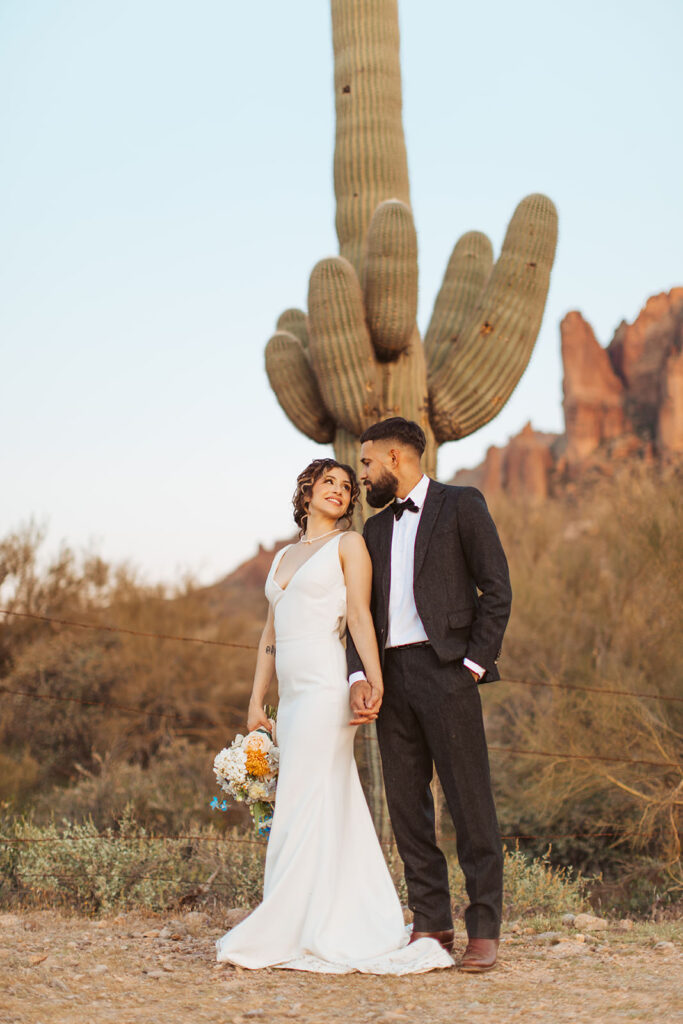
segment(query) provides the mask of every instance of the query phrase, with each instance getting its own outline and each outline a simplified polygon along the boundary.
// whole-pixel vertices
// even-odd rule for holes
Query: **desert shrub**
[[[196,827],[181,842],[159,839],[138,823],[128,808],[119,822],[101,832],[90,822],[37,825],[31,820],[6,815],[0,826],[2,838],[20,841],[0,844],[0,906],[10,906],[19,899],[44,905],[71,906],[89,914],[136,907],[157,911],[183,905],[212,902],[231,907],[254,907],[262,896],[265,843],[251,841],[251,837],[240,829],[221,834],[212,826]],[[534,860],[515,850],[506,850],[504,868],[505,916],[552,915],[583,908],[585,883],[566,869],[553,867],[546,857]],[[449,870],[454,906],[461,910],[467,903],[463,878],[455,857],[449,856]],[[395,852],[387,858],[402,904],[408,902],[401,866]]]
[[[109,752],[103,757],[94,755],[92,768],[86,770],[79,766],[78,780],[67,787],[48,789],[34,797],[31,819],[41,825],[53,819],[80,823],[90,820],[98,830],[116,827],[126,807],[140,825],[151,831],[172,834],[187,831],[200,825],[214,825],[220,833],[228,825],[248,824],[250,819],[245,807],[238,804],[226,813],[210,810],[209,799],[219,792],[212,769],[213,758],[216,751],[211,751],[201,743],[191,743],[186,739],[167,738],[144,766],[116,758]]]
[[[26,819],[4,819],[1,836],[15,843],[0,843],[0,906],[10,906],[17,902],[73,907],[92,914],[118,909],[141,908],[157,912],[181,905],[221,902],[229,906],[253,906],[260,900],[263,872],[264,846],[236,833],[221,834],[211,827],[197,829],[191,837],[175,842],[152,836],[127,811],[117,826],[100,833],[92,822],[37,825]]]
[[[532,857],[515,848],[511,849],[504,847],[503,903],[505,919],[536,916],[552,917],[568,912],[577,912],[585,907],[588,883],[570,868],[552,865],[548,850],[541,857]],[[469,902],[465,887],[465,880],[456,856],[452,854],[448,856],[450,889],[455,911],[462,912]]]
[[[261,628],[265,601],[262,590],[243,595],[238,588],[197,588],[187,579],[177,588],[146,585],[130,566],[110,566],[89,552],[79,556],[64,546],[52,560],[41,558],[43,532],[32,524],[0,541],[0,606],[18,613],[12,617],[0,616],[0,746],[4,757],[2,794],[26,809],[50,788],[75,783],[86,773],[99,773],[103,760],[112,765],[146,768],[171,741],[181,738],[198,745],[198,758],[207,749],[217,750],[243,726],[255,655],[250,650],[96,630],[68,628],[20,616],[24,613],[113,625],[138,632],[255,644]],[[121,802],[117,799],[111,813],[120,814]]]
[[[683,705],[608,693],[610,689],[681,697],[680,622],[682,615],[683,540],[680,478],[660,478],[652,472],[634,471],[533,509],[508,501],[498,503],[496,514],[510,562],[514,596],[511,620],[500,665],[504,681],[483,690],[490,744],[578,755],[576,760],[493,753],[493,774],[503,831],[544,835],[580,833],[589,838],[553,840],[552,862],[570,864],[625,884],[645,871],[659,900],[664,889],[673,900],[681,890],[679,819],[683,781],[682,762]],[[523,685],[525,680],[595,687],[602,693]],[[670,766],[590,760],[593,755],[630,761],[671,762]],[[543,838],[530,847],[537,852],[548,843]]]

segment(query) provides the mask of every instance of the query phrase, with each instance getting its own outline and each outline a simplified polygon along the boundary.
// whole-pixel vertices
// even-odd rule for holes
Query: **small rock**
[[[551,931],[547,932],[536,934],[536,940],[540,942],[555,943],[562,941],[565,937],[562,933]]]
[[[108,966],[103,964],[99,964],[91,969],[90,973],[95,974],[99,974],[97,975],[108,973]]]
[[[153,930],[146,931],[142,933],[144,938],[156,938],[160,937],[161,933],[157,928]]]
[[[261,1017],[265,1015],[265,1010],[261,1008],[244,1011],[242,1015],[245,1019]]]
[[[585,943],[576,941],[572,939],[553,944],[549,950],[549,954],[556,957],[567,957],[575,955],[586,955],[588,951]]]
[[[617,925],[618,929],[622,931],[631,931],[634,927],[634,921],[631,919],[621,919]]]
[[[568,927],[573,926],[575,921],[576,915],[571,913],[567,913],[562,916],[561,921],[562,924]]]
[[[173,932],[170,936],[171,941],[181,941],[183,938],[183,934],[179,932],[175,931],[177,932]]]
[[[673,942],[669,941],[661,941],[656,943],[654,947],[655,951],[661,953],[665,953],[674,950],[675,946]]]
[[[56,988],[70,996],[72,995],[71,991],[65,983],[58,978],[53,977],[50,982],[51,986]]]
[[[573,927],[582,932],[593,932],[607,929],[609,925],[605,919],[589,914],[579,914],[574,918]]]
[[[160,966],[161,966],[162,970],[171,974],[175,969],[173,965],[167,962],[163,962]]]
[[[511,927],[511,932],[515,934],[519,934],[522,932],[522,928],[518,922],[515,922]]]
[[[208,923],[209,919],[205,913],[196,910],[194,911],[190,911],[184,914],[183,919],[183,923],[187,925],[192,924],[198,924],[203,925]]]
[[[173,933],[172,929],[168,926],[164,926],[158,934],[158,937],[162,939],[170,939]]]
[[[30,965],[35,966],[40,964],[44,962],[48,958],[49,954],[39,955],[32,956],[29,960]]]
[[[233,928],[248,916],[251,911],[246,908],[231,908],[226,912],[224,917],[225,927],[228,930]]]
[[[150,978],[159,979],[164,977],[164,972],[157,970],[148,970],[142,972],[146,974],[146,976]]]
[[[586,939],[585,935],[581,933],[578,934],[574,936],[574,941],[581,943],[585,943]]]

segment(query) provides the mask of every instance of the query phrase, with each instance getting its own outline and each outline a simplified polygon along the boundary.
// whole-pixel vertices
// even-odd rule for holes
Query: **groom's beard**
[[[374,482],[368,482],[366,485],[366,495],[368,504],[374,508],[382,508],[395,498],[399,482],[396,476],[386,469],[383,469],[380,477]]]

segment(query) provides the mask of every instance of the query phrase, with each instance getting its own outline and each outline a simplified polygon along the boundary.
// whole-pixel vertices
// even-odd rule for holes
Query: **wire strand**
[[[11,615],[73,627],[119,633],[141,637],[169,640],[251,650],[257,650],[259,646],[247,644],[194,637],[188,637],[172,634],[157,633],[140,631],[122,627],[101,624],[85,623],[25,612],[21,612],[5,609],[0,609],[0,614]]]
[[[195,637],[188,637],[172,634],[145,632],[117,626],[79,622],[26,612],[20,612],[8,609],[0,609],[0,614],[11,615],[78,628],[122,633],[135,636],[226,647],[253,651],[258,650],[258,645],[245,644],[229,641],[212,640]],[[669,703],[683,703],[683,697],[665,695],[609,688],[594,687],[567,683],[558,683],[536,680],[504,678],[500,682],[516,684],[593,693],[600,695],[611,695],[653,700]],[[64,699],[77,700],[76,698],[62,698]],[[55,697],[48,699],[60,699]]]
[[[683,768],[683,763],[662,761],[655,761],[596,755],[588,755],[572,753],[553,752],[489,745],[489,750],[506,753],[512,753],[522,755],[553,758],[571,759],[650,766],[659,767]]]

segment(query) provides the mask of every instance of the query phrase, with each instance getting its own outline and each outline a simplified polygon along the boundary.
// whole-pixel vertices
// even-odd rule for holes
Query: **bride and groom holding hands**
[[[262,701],[276,671],[279,686],[278,731],[280,762],[275,810],[266,858],[263,903],[217,943],[217,960],[255,969],[269,966],[329,973],[407,974],[452,966],[453,930],[447,863],[436,842],[431,780],[435,767],[456,831],[458,856],[470,902],[464,916],[469,941],[457,965],[468,973],[489,970],[496,964],[502,905],[502,849],[492,792],[478,683],[499,679],[496,663],[510,610],[511,594],[506,557],[482,495],[475,488],[447,486],[425,476],[420,466],[426,438],[418,424],[396,416],[373,425],[361,436],[361,478],[370,506],[384,510],[367,521],[362,536],[348,529],[360,491],[354,470],[331,459],[314,460],[298,477],[293,509],[301,539],[277,552],[265,585],[270,609],[260,642],[247,724],[250,730],[267,724]],[[412,930],[405,929],[402,912],[362,791],[353,754],[355,729],[376,720],[387,801],[413,916]]]

